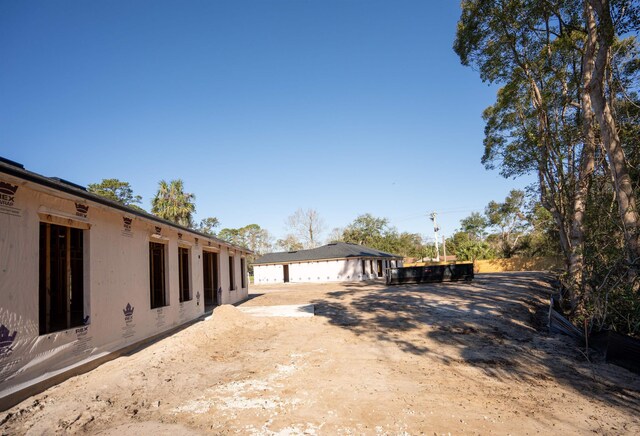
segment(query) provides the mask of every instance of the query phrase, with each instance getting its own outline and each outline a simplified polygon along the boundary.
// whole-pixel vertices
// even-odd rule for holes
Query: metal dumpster
[[[474,278],[473,263],[455,263],[457,264],[434,265],[399,268],[392,268],[388,270],[386,284],[430,283],[452,281],[470,281]]]

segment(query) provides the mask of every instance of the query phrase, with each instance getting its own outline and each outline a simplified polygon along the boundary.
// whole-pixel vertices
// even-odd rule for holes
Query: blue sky
[[[84,185],[111,177],[130,182],[136,194],[142,195],[147,211],[160,179],[183,178],[186,190],[196,194],[197,219],[215,215],[225,228],[257,223],[279,238],[285,235],[285,218],[299,208],[315,208],[326,222],[325,237],[333,227],[343,227],[364,212],[389,219],[399,230],[431,235],[432,227],[426,213],[437,210],[445,233],[452,233],[461,218],[495,200],[502,200],[512,188],[523,188],[529,180],[506,180],[481,165],[483,131],[482,110],[494,101],[496,88],[483,84],[475,71],[461,65],[452,48],[459,11],[459,1],[284,0],[222,1],[2,1],[0,9],[0,155],[24,164],[27,169]]]

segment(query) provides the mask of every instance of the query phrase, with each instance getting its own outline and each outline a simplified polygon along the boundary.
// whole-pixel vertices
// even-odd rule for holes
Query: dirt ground
[[[550,286],[545,275],[537,273],[481,274],[471,283],[392,286],[377,284],[321,284],[253,286],[250,300],[242,305],[255,306],[314,303],[315,318],[255,318],[231,306],[218,307],[210,320],[199,322],[137,352],[106,363],[91,372],[68,380],[0,414],[0,431],[4,434],[89,433],[103,435],[261,434],[268,435],[320,434],[333,435],[364,434],[549,434],[640,434],[640,377],[592,355],[591,362],[568,338],[548,334],[545,324]]]

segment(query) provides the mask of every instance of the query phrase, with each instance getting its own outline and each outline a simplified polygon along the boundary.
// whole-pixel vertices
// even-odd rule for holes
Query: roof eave
[[[236,250],[243,251],[249,254],[254,254],[254,252],[245,247],[238,246],[210,235],[185,227],[143,211],[131,208],[122,204],[81,189],[66,184],[30,171],[0,162],[0,172],[40,185],[88,200],[115,209],[131,214],[180,230],[191,233],[216,242],[216,243],[230,247]]]
[[[401,260],[404,258],[401,256],[381,256],[369,255],[357,256],[352,256],[345,257],[327,258],[314,259],[298,260],[278,261],[266,262],[254,262],[253,264],[254,266],[265,265],[273,265],[284,264],[299,263],[316,262],[338,260],[362,259],[373,258],[381,258],[397,260]]]

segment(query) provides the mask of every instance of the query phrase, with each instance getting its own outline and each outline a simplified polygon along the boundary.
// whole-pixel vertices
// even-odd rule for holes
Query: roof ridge
[[[259,264],[299,262],[338,259],[360,258],[375,257],[400,259],[403,257],[391,253],[357,244],[339,241],[308,249],[268,253],[255,260],[253,264]]]

